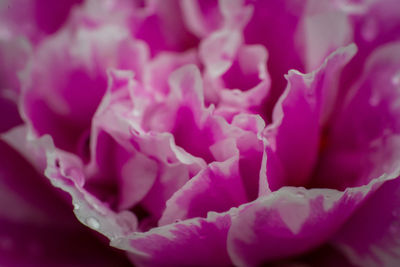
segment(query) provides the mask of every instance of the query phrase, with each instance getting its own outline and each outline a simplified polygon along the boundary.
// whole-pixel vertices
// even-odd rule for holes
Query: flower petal
[[[177,220],[182,220],[197,217],[205,217],[209,211],[224,212],[228,210],[232,207],[236,207],[241,204],[246,203],[247,199],[238,169],[238,162],[237,158],[233,158],[224,162],[219,162],[211,163],[208,168],[194,177],[181,188],[167,201],[166,208],[159,222],[159,225],[166,225],[173,223]]]
[[[315,181],[317,186],[326,186],[343,189],[349,186],[356,186],[367,184],[370,180],[380,176],[385,173],[391,173],[398,165],[400,142],[399,136],[400,130],[400,125],[398,120],[400,112],[399,91],[400,69],[400,42],[395,42],[383,46],[376,50],[367,60],[363,74],[350,90],[341,112],[337,114],[337,118],[332,127],[330,134],[330,143],[321,156],[320,165],[317,171],[318,181]]]
[[[238,266],[259,266],[268,262],[302,254],[324,243],[345,223],[358,207],[386,181],[397,178],[398,172],[382,177],[365,186],[356,188],[350,188],[343,192],[329,189],[315,189],[307,190],[303,188],[284,187],[240,208],[238,215],[233,218],[232,223],[228,236],[228,250],[233,262]]]
[[[129,38],[129,32],[117,26],[108,26],[92,29],[81,26],[76,30],[68,28],[41,44],[32,58],[24,76],[22,104],[23,114],[32,128],[32,131],[38,135],[51,134],[57,147],[77,154],[81,153],[80,141],[88,134],[92,117],[107,87],[106,69],[110,67],[128,68],[134,70],[139,78],[141,73],[140,69],[144,63],[148,54],[145,45]],[[49,77],[48,73],[53,73]]]
[[[302,17],[301,24],[296,33],[303,38],[302,43],[304,44],[305,56],[304,60],[306,70],[311,71],[317,69],[327,56],[339,48],[350,44],[353,40],[353,30],[350,19],[350,16],[335,6],[333,2],[324,0],[322,1],[308,0],[306,6],[305,13]]]
[[[201,1],[197,0],[193,1],[188,1],[180,0],[183,12],[184,17],[184,21],[189,29],[197,36],[204,37],[214,30],[218,28],[222,25],[223,19],[222,15],[218,7],[218,0]]]
[[[145,12],[143,13],[135,11],[130,13],[129,29],[130,27],[133,37],[142,40],[148,43],[152,55],[154,56],[163,51],[183,52],[197,45],[198,39],[190,33],[183,22],[182,8],[180,4],[181,0],[166,0],[164,1],[147,1],[148,8],[145,7]]]
[[[135,233],[117,241],[113,244],[132,253],[131,257],[137,266],[191,266],[194,264],[201,266],[231,266],[232,264],[226,252],[226,238],[231,219],[229,214],[218,214],[210,213],[207,219],[194,219],[180,222],[162,227],[155,228],[148,232],[144,233]]]
[[[297,186],[306,185],[310,178],[319,152],[320,138],[324,126],[328,120],[334,107],[337,88],[335,82],[343,67],[351,58],[357,49],[352,45],[337,51],[330,56],[319,69],[311,73],[304,75],[296,71],[290,71],[287,77],[289,83],[287,88],[275,107],[273,115],[273,124],[267,127],[265,133],[267,139],[269,143],[266,150],[267,156],[267,177],[270,189],[275,190],[284,185],[293,185]],[[296,137],[292,138],[295,132]]]
[[[335,236],[332,243],[338,246],[348,257],[355,264],[366,266],[392,266],[398,263],[400,256],[399,252],[400,242],[398,234],[400,229],[399,221],[400,209],[399,197],[400,191],[400,181],[399,178],[387,182],[376,191],[355,213],[348,220],[344,226]],[[371,214],[375,219],[371,219]]]
[[[69,197],[63,192],[51,186],[48,180],[26,159],[1,140],[0,145],[0,255],[0,264],[6,266],[37,265],[65,265],[84,266],[89,263],[101,266],[108,266],[113,263],[123,266],[128,266],[128,261],[121,253],[113,250],[97,236],[90,232],[83,225],[78,222],[72,212],[72,207]],[[11,139],[24,143],[14,132],[7,133],[7,142]],[[20,149],[25,149],[24,153],[33,153],[29,148],[20,146]]]

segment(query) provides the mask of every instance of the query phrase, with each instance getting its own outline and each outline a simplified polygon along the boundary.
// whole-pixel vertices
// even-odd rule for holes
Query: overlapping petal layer
[[[87,264],[120,265],[128,263],[82,230],[71,217],[72,208],[79,222],[107,237],[113,246],[126,252],[133,264],[140,266],[277,266],[298,264],[325,265],[329,263],[340,265],[393,266],[399,263],[398,247],[399,122],[400,57],[398,8],[394,0],[374,1],[319,1],[171,0],[99,0],[71,1],[19,0],[15,2],[5,0],[0,2],[0,125],[1,138],[0,200],[11,205],[0,204],[0,264],[53,264],[58,259],[60,264]],[[72,243],[88,245],[83,252],[76,245],[66,254],[65,247]],[[54,242],[51,235],[66,242]],[[53,184],[47,186],[43,174]],[[22,250],[27,252],[22,258],[18,256]],[[14,245],[21,242],[20,250]]]

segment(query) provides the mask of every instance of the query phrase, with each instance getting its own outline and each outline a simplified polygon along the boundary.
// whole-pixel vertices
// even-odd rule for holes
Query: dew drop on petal
[[[91,228],[96,230],[100,228],[100,224],[98,220],[97,219],[93,217],[88,217],[90,218],[87,218],[86,222],[89,227],[91,227]]]

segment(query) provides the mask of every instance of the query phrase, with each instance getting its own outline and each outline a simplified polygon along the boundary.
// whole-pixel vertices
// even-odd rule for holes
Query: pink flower
[[[24,1],[23,11],[7,0],[0,8],[3,24],[0,28],[0,91],[1,111],[11,115],[1,119],[1,146],[3,158],[1,172],[2,195],[9,205],[0,205],[0,226],[5,230],[0,237],[0,254],[5,265],[32,263],[37,264],[89,264],[120,265],[130,263],[139,266],[191,266],[332,265],[391,266],[399,264],[399,220],[400,96],[400,15],[395,1],[295,0],[248,1],[236,0],[203,1],[155,0],[139,1],[117,0],[63,1],[53,7],[51,1]],[[98,232],[110,240],[110,247],[95,238]],[[67,234],[72,236],[65,245],[53,246]],[[15,243],[20,250],[33,250],[19,260]],[[91,234],[83,233],[84,225],[95,231]],[[69,255],[64,253],[67,246],[74,246]],[[85,253],[79,252],[80,246],[89,247]],[[39,238],[43,233],[55,238]],[[19,212],[10,209],[10,205],[18,207]]]

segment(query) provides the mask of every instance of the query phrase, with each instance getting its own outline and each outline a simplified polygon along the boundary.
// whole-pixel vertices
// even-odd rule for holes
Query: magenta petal
[[[187,64],[198,64],[197,56],[196,51],[190,50],[184,53],[161,53],[151,60],[145,67],[144,83],[148,90],[154,92],[154,94],[167,95],[170,90],[168,83],[168,79],[172,72]]]
[[[223,74],[222,78],[226,87],[230,89],[238,89],[244,91],[248,91],[255,87],[263,81],[268,84],[264,86],[266,86],[269,90],[270,79],[267,70],[267,65],[268,55],[267,51],[263,46],[253,45],[247,45],[239,48],[237,52],[236,57],[233,61],[230,69]],[[262,100],[263,96],[259,96],[260,99]]]
[[[304,64],[301,58],[301,53],[295,34],[299,26],[300,18],[304,11],[304,6],[301,2],[290,0],[272,0],[270,1],[252,1],[247,5],[253,7],[253,14],[243,31],[244,40],[248,44],[259,44],[265,46],[269,53],[268,67],[271,77],[271,98],[270,102],[274,103],[284,89],[286,83],[283,76],[291,69],[296,69],[300,71],[304,71]],[[267,113],[270,113],[270,108],[267,107]],[[227,4],[231,1],[225,1]],[[267,118],[271,115],[267,114]]]
[[[222,30],[214,33],[204,40],[202,42],[199,49],[200,57],[202,61],[206,67],[206,72],[210,77],[214,78],[219,76],[225,72],[232,64],[236,54],[243,41],[242,42],[242,37],[240,32],[236,30]]]
[[[86,227],[79,223],[73,215],[69,198],[63,192],[54,189],[46,178],[42,175],[25,159],[9,146],[0,141],[0,219],[0,266],[25,266],[29,265],[46,266],[63,265],[84,266],[88,264],[95,264],[99,266],[108,266],[113,263],[123,266],[128,266],[128,261],[121,255],[101,242],[96,235],[88,232]],[[10,133],[7,137],[18,139]],[[24,151],[28,154],[33,151]]]
[[[376,191],[363,205],[346,223],[334,238],[333,243],[341,248],[352,261],[355,264],[365,266],[395,266],[399,262],[400,256],[399,252],[400,246],[399,234],[400,228],[399,224],[400,206],[399,198],[400,188],[400,181],[398,177],[397,179],[387,182]]]
[[[204,97],[202,81],[201,74],[198,68],[194,65],[187,65],[172,73],[169,79],[169,83],[171,90],[172,96],[181,101],[182,106],[186,105],[193,109],[194,109],[195,113],[200,115],[196,115],[200,117],[204,107]]]
[[[143,40],[150,45],[149,47],[153,56],[163,51],[181,52],[193,47],[198,43],[198,39],[190,33],[183,22],[183,15],[180,0],[167,0],[163,1],[147,1],[144,13],[136,11],[131,12],[129,25],[131,29],[132,33],[135,38]]]
[[[173,136],[169,133],[162,132],[158,133],[152,128],[149,132],[142,128],[141,119],[148,121],[144,118],[138,117],[136,113],[142,113],[140,105],[148,105],[146,112],[156,104],[149,102],[150,96],[140,87],[136,87],[137,83],[133,78],[133,74],[126,71],[110,71],[110,86],[93,120],[93,130],[91,138],[91,150],[94,157],[90,163],[87,170],[90,175],[87,180],[87,185],[91,192],[95,193],[98,197],[103,196],[105,201],[108,195],[115,199],[107,202],[116,204],[117,209],[126,209],[130,208],[146,210],[148,216],[147,221],[154,224],[160,217],[165,207],[166,200],[205,165],[204,159],[194,157],[175,145]],[[175,107],[165,106],[166,111],[174,118]],[[180,91],[178,97],[186,98],[185,93]],[[147,228],[146,223],[142,222],[141,227]],[[190,92],[186,92],[190,97]]]
[[[92,136],[92,141],[96,143],[95,150],[95,154],[92,162],[88,165],[87,172],[88,176],[84,187],[100,199],[108,203],[114,208],[120,210],[129,209],[141,201],[146,195],[152,187],[158,175],[158,163],[154,160],[134,149],[132,145],[124,146],[129,141],[129,137],[125,139],[117,136],[116,132],[107,133],[107,128],[103,130],[99,126],[98,131],[98,135]]]
[[[174,135],[175,143],[189,153],[204,160],[208,163],[215,159],[210,148],[213,144],[223,139],[226,135],[226,123],[222,118],[211,116],[212,108],[205,109],[202,81],[199,70],[194,65],[188,65],[174,72],[170,77],[171,97],[174,97],[177,105],[174,124],[170,132]]]
[[[180,189],[167,201],[166,208],[159,222],[160,225],[166,225],[172,223],[176,220],[182,220],[195,217],[206,217],[208,211],[223,212],[228,210],[232,207],[236,207],[246,202],[246,196],[238,169],[238,160],[235,158],[224,162],[218,162],[210,164],[208,168],[194,177]]]
[[[400,76],[399,68],[400,42],[394,42],[377,48],[367,60],[365,68],[359,80],[355,83],[343,105],[343,110],[339,114],[331,129],[331,144],[322,155],[318,172],[319,185],[327,186],[344,189],[348,186],[357,186],[367,184],[370,180],[380,176],[385,173],[389,173],[396,169],[398,165],[400,141],[398,135],[400,131],[399,117],[400,111],[398,100],[399,96]]]
[[[133,107],[130,98],[129,91],[135,82],[133,79],[133,73],[129,71],[121,71],[109,70],[109,87],[93,119],[92,132],[90,136],[90,147],[92,156],[86,170],[88,175],[85,187],[99,198],[107,202],[116,209],[121,210],[127,209],[132,207],[141,201],[153,185],[157,175],[157,162],[146,155],[141,153],[130,142],[131,135],[129,121],[132,118],[127,111]]]
[[[0,114],[7,114],[7,116],[3,115],[1,119],[0,120],[0,133],[6,132],[7,131],[18,125],[23,123],[19,113],[18,114],[18,109],[17,105],[13,99],[9,99],[8,97],[1,97],[0,95]]]
[[[88,135],[92,118],[97,107],[107,88],[107,82],[106,69],[113,67],[133,69],[140,80],[142,66],[146,60],[148,53],[144,44],[130,39],[129,34],[125,29],[115,26],[108,26],[94,29],[88,29],[84,27],[77,29],[66,29],[41,44],[35,53],[23,79],[23,97],[22,102],[23,112],[34,133],[38,135],[51,134],[57,147],[80,155],[82,150],[80,141]],[[48,73],[53,73],[49,77]]]
[[[130,207],[139,202],[148,192],[153,185],[154,182],[157,177],[157,162],[149,158],[142,154],[138,153],[128,161],[128,162],[124,164],[121,170],[121,182],[120,186],[121,190],[121,197],[120,208],[123,209]]]
[[[304,45],[303,49],[305,55],[303,59],[306,71],[312,71],[318,68],[319,65],[323,63],[324,59],[337,49],[350,44],[353,40],[353,28],[351,24],[350,17],[347,13],[342,11],[335,5],[334,1],[321,1],[309,0],[306,5],[304,14],[302,17],[299,28],[297,30],[297,36],[301,36],[299,43]]]
[[[234,118],[234,125],[225,125],[224,131],[228,133],[228,137],[213,144],[209,149],[217,161],[212,162],[208,166],[189,181],[181,188],[167,201],[167,205],[159,224],[164,225],[171,223],[178,219],[185,219],[195,217],[205,217],[208,211],[212,211],[223,212],[228,210],[232,207],[236,207],[256,198],[257,194],[263,147],[261,141],[257,138],[264,126],[260,118],[255,116],[243,114]]]
[[[204,37],[214,30],[218,28],[222,25],[223,19],[218,6],[219,2],[216,0],[205,0],[186,1],[180,1],[183,13],[183,17],[188,29],[197,36]]]
[[[117,199],[117,208],[121,210],[140,207],[148,213],[148,222],[141,222],[140,228],[147,229],[146,223],[155,225],[165,207],[166,200],[176,191],[200,168],[195,160],[190,157],[175,151],[176,149],[171,135],[136,133],[132,133],[128,130],[123,131],[130,126],[118,128],[116,123],[110,123],[110,121],[117,121],[130,120],[116,113],[111,118],[112,107],[105,113],[97,116],[95,123],[103,129],[97,140],[96,151],[96,161],[90,165],[90,173],[97,172],[87,183],[93,193],[98,192],[97,196],[110,196]],[[109,192],[112,188],[110,184],[115,186],[117,190]],[[114,164],[109,164],[111,159]]]
[[[373,51],[383,45],[400,40],[400,14],[397,0],[373,1],[353,1],[342,0],[336,1],[336,5],[345,13],[350,17],[352,26],[354,33],[354,41],[359,48],[359,52],[351,63],[347,68],[348,72],[346,75],[346,82],[355,82],[354,78],[358,76],[362,70],[366,60]]]
[[[247,2],[242,0],[220,0],[219,3],[220,11],[224,18],[224,28],[229,29],[239,29],[242,31],[243,29],[250,20],[254,14],[254,5],[247,5],[246,6]]]
[[[348,266],[352,264],[394,266],[400,262],[400,166],[400,13],[397,0],[14,0],[0,0],[0,134],[0,187],[0,265],[126,265],[128,258],[134,266],[193,266]],[[109,245],[129,255],[126,259],[90,235],[110,241]]]
[[[68,19],[72,9],[84,1],[82,0],[62,0],[55,2],[51,0],[3,0],[0,6],[0,30],[2,34],[7,33],[18,35],[23,35],[27,37],[35,43],[39,41],[47,35],[52,34],[59,30]],[[0,40],[2,37],[0,33]]]
[[[15,94],[20,92],[20,83],[18,79],[18,75],[24,68],[32,52],[32,48],[30,43],[25,39],[20,37],[4,40],[0,38],[0,90],[6,89],[11,90]],[[1,91],[2,95],[0,96],[4,97],[6,92]]]
[[[301,254],[320,245],[331,237],[366,199],[376,191],[383,182],[395,178],[397,174],[391,174],[371,182],[368,186],[348,189],[343,192],[327,189],[315,189],[307,190],[303,188],[284,187],[277,191],[272,193],[242,207],[238,215],[234,217],[228,236],[228,252],[236,266],[259,266],[271,261]]]
[[[357,49],[353,45],[339,50],[332,54],[318,70],[309,74],[302,74],[296,71],[290,71],[287,77],[288,81],[288,86],[275,107],[273,115],[273,124],[267,127],[265,133],[269,144],[266,149],[267,157],[267,177],[270,189],[275,190],[284,185],[291,185],[298,186],[307,184],[311,176],[319,151],[320,140],[324,125],[329,118],[335,103],[335,99],[337,92],[337,87],[334,83],[343,67],[351,58]]]
[[[10,37],[10,39],[4,40],[0,36],[0,114],[8,114],[1,116],[0,122],[0,133],[8,130],[17,125],[22,123],[18,110],[18,106],[17,104],[21,89],[20,88],[20,83],[18,79],[18,75],[25,66],[32,49],[30,43],[23,38],[18,38]]]
[[[38,27],[40,29],[47,34],[51,34],[57,31],[63,24],[67,19],[71,9],[75,6],[83,2],[83,0],[63,0],[55,2],[51,0],[35,0],[34,12],[34,16]]]
[[[207,219],[193,219],[180,222],[161,227],[155,228],[148,232],[142,233],[136,233],[116,241],[115,245],[132,253],[131,257],[134,263],[140,266],[158,267],[163,266],[193,266],[193,264],[200,266],[232,266],[232,264],[226,250],[226,239],[231,220],[230,215],[210,213]]]
[[[267,188],[266,185],[263,189],[263,184],[260,182],[265,174],[265,161],[262,160],[265,155],[265,146],[263,142],[259,137],[262,131],[265,127],[265,123],[260,116],[245,114],[238,114],[233,119],[232,124],[239,127],[244,130],[243,135],[239,136],[236,143],[239,151],[239,170],[246,193],[248,201],[251,201],[258,197],[259,191]]]
[[[83,186],[85,177],[80,159],[73,155],[57,150],[54,146],[49,136],[45,136],[40,139],[33,141],[36,149],[31,152],[36,153],[42,153],[46,156],[47,162],[47,167],[45,171],[46,176],[54,186],[59,188],[67,192],[71,195],[74,208],[74,212],[76,216],[82,223],[106,236],[111,240],[117,237],[128,234],[136,229],[137,225],[137,221],[134,215],[129,212],[125,212],[117,213],[110,209],[108,205],[100,201],[82,187]]]
[[[235,57],[232,61],[232,65],[219,77],[215,79],[210,79],[210,87],[214,87],[215,93],[220,99],[216,101],[217,108],[216,113],[222,115],[230,121],[234,115],[241,113],[262,113],[261,109],[261,105],[268,95],[270,88],[270,77],[267,71],[267,64],[268,54],[266,50],[263,46],[253,45],[247,45],[239,48]]]
[[[151,220],[152,226],[156,226],[159,219],[164,211],[166,201],[205,165],[204,161],[202,162],[181,150],[174,144],[172,135],[166,134],[161,134],[157,135],[149,134],[143,134],[139,135],[133,135],[132,140],[137,146],[138,150],[149,157],[149,158],[157,161],[157,177],[152,187],[140,204],[149,214]],[[143,226],[146,230],[148,229],[144,226]]]

